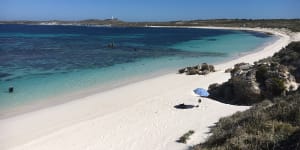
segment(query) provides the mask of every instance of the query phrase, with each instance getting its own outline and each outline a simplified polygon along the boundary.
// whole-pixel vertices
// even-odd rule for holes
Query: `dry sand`
[[[197,105],[198,97],[193,94],[192,90],[198,87],[206,88],[213,83],[221,83],[227,81],[231,76],[223,71],[239,62],[253,62],[266,57],[271,56],[285,46],[292,40],[298,39],[280,30],[268,29],[247,29],[243,28],[243,30],[252,30],[266,32],[270,32],[280,37],[277,41],[266,46],[255,52],[234,60],[220,64],[216,66],[217,72],[204,76],[190,76],[175,74],[169,74],[134,83],[104,92],[92,95],[63,104],[16,116],[0,120],[0,149],[31,150],[123,150],[146,150],[185,149],[189,146],[196,144],[205,140],[208,136],[209,126],[213,125],[222,117],[230,115],[238,111],[242,111],[250,107],[244,106],[236,106],[220,103],[211,99],[203,98],[198,108],[183,110],[175,109],[173,106],[181,103]],[[186,144],[177,143],[176,140],[189,130],[194,130],[195,134],[191,136],[191,140]],[[240,28],[214,28],[217,29],[242,29]]]

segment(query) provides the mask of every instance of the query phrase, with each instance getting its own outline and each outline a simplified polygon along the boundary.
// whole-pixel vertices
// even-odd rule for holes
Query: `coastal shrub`
[[[238,112],[229,117],[222,118],[210,129],[211,136],[204,142],[192,147],[193,150],[209,150],[214,149],[223,150],[240,149],[238,150],[258,149],[275,150],[300,149],[300,88],[295,91],[291,91],[285,94],[286,91],[285,82],[281,75],[288,70],[296,77],[296,81],[300,81],[300,42],[293,42],[279,52],[275,54],[272,58],[268,58],[256,63],[251,69],[256,69],[255,76],[256,81],[261,84],[259,87],[262,92],[262,97],[268,98],[271,100],[260,100],[255,102],[250,109],[243,112]],[[232,99],[220,100],[221,101],[225,101],[226,103],[237,104],[241,103],[246,104],[253,100],[248,96],[245,96],[241,99],[237,99],[237,93],[241,95],[249,95],[249,90],[247,90],[247,83],[254,85],[252,81],[248,82],[250,77],[252,80],[251,72],[244,74],[240,70],[240,63],[236,65],[234,70],[232,70],[232,77],[229,81],[219,85],[217,84],[210,86],[211,95],[218,96],[226,98],[225,89],[231,89],[233,93]]]
[[[255,78],[256,76],[256,80],[261,84],[264,84],[264,82],[268,77],[267,76],[267,72],[268,70],[266,66],[262,65],[263,66],[258,67],[256,73]]]
[[[194,150],[203,150],[220,149],[218,150],[237,149],[245,150],[252,149],[280,150],[287,149],[300,149],[300,122],[299,124],[300,116],[300,96],[299,92],[297,92],[287,96],[279,97],[275,98],[273,104],[271,101],[267,100],[257,104],[253,105],[250,109],[243,112],[238,112],[229,117],[221,118],[215,126],[211,128],[212,135],[203,143],[197,145],[192,148]]]
[[[267,86],[267,90],[271,93],[272,97],[278,96],[282,95],[285,90],[285,87],[284,80],[283,80],[279,78],[274,78],[276,77],[272,78],[271,77],[270,82],[271,82],[269,86]]]
[[[193,130],[189,130],[189,131],[180,137],[177,141],[177,142],[186,144],[187,142],[187,140],[189,140],[191,135],[195,133],[194,132]]]
[[[274,55],[272,58],[273,61],[278,62],[283,65],[287,66],[289,70],[295,77],[297,82],[300,82],[300,42],[291,42],[287,47],[282,49],[282,50],[275,54]]]
[[[266,98],[271,100],[275,97],[285,95],[290,87],[286,87],[286,84],[291,81],[293,81],[293,75],[296,80],[296,82],[300,83],[300,42],[293,42],[272,57],[266,58],[254,63],[254,65],[250,66],[246,63],[237,63],[231,71],[231,78],[226,82],[222,84],[217,86],[213,85],[209,88],[210,97],[219,101],[230,104],[241,105],[252,105],[258,102],[262,101]],[[292,77],[287,77],[284,75],[291,73]]]
[[[300,131],[299,129],[297,130],[291,135],[287,138],[283,140],[279,141],[277,145],[278,145],[276,149],[279,150],[295,150],[300,149]]]
[[[300,80],[300,67],[296,68],[298,69],[295,69],[292,73],[295,77],[296,80],[299,84]],[[296,65],[299,66],[300,66],[300,62]]]

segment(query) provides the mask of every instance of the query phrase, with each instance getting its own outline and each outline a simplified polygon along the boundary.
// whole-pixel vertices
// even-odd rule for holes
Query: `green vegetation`
[[[273,96],[278,96],[282,95],[282,94],[285,90],[284,80],[283,80],[279,78],[275,78],[275,77],[271,79],[271,83],[268,91],[272,91],[271,92]]]
[[[289,70],[296,78],[300,76],[299,72],[300,62],[300,42],[293,42],[276,54],[271,58],[264,59],[258,62],[251,68],[255,70],[255,78],[263,89],[263,95],[268,98],[267,94],[272,95],[272,99],[260,101],[252,106],[249,110],[242,112],[238,112],[229,117],[221,118],[211,130],[212,135],[208,138],[206,142],[197,145],[192,148],[194,150],[230,150],[234,149],[241,150],[247,150],[252,149],[256,150],[260,149],[271,150],[293,150],[300,149],[300,88],[296,91],[288,92],[286,96],[282,96],[282,92],[285,91],[284,80],[277,75],[278,73],[282,76],[281,72],[287,72],[284,70]],[[227,81],[221,88],[222,90],[231,86]],[[215,89],[219,87],[215,85],[210,86]],[[265,62],[271,62],[267,66]],[[248,99],[244,99],[242,101],[248,101]],[[247,73],[251,78],[251,74]],[[218,89],[216,92],[220,92]],[[299,83],[299,78],[297,80]]]
[[[268,99],[272,101],[275,97],[284,95],[291,90],[295,90],[295,82],[300,83],[300,42],[292,42],[286,47],[272,57],[266,58],[254,63],[254,65],[243,63],[236,64],[234,68],[230,70],[231,74],[231,78],[226,82],[222,84],[213,84],[209,86],[210,97],[224,103],[239,105],[251,105],[262,101]]]
[[[259,67],[258,68],[256,72],[256,80],[260,83],[264,83],[267,78],[267,72],[268,70],[266,66],[264,65],[263,65]]]
[[[211,129],[212,134],[207,141],[194,147],[193,150],[218,149],[222,150],[229,149],[239,149],[243,150],[254,149],[300,149],[300,93],[295,93],[285,97],[276,98],[274,103],[267,100],[255,105],[250,109],[244,112],[239,112],[229,117],[224,118],[220,119],[216,126]],[[294,141],[290,141],[291,138]]]
[[[283,49],[279,52],[275,54],[272,58],[272,60],[277,62],[283,65],[287,66],[290,71],[295,77],[297,82],[300,83],[300,47],[300,42],[291,42],[287,47]]]
[[[178,141],[177,139],[177,142],[182,143],[186,143],[187,141],[188,140],[189,140],[191,135],[195,133],[194,132],[193,130],[189,130],[189,131],[180,137]]]
[[[211,24],[215,26],[238,27],[255,27],[274,28],[285,28],[289,29],[294,32],[299,32],[300,30],[300,20],[298,19],[290,19],[292,20],[284,19],[263,19],[259,20],[245,19],[227,19],[223,20],[217,20]],[[201,22],[197,23],[200,24],[201,24]],[[209,23],[208,21],[207,23]],[[203,22],[202,24],[204,24]]]
[[[126,22],[116,19],[108,19],[104,20],[92,19],[88,19],[90,20],[72,21],[61,21],[57,20],[45,21],[0,21],[0,23],[15,24],[35,24],[51,22],[56,22],[59,24],[68,24],[91,25],[106,25],[119,26],[138,27],[151,26],[149,25],[156,26],[206,26],[229,27],[253,27],[276,28],[286,28],[294,32],[300,32],[300,19],[260,19],[256,20],[248,19],[221,19],[201,20],[181,21],[159,22]]]
[[[255,27],[274,28],[286,28],[294,32],[300,32],[300,19],[261,19],[257,20],[247,19],[213,19],[211,20],[202,20],[182,21],[162,22],[155,22],[151,23],[151,22],[144,23],[144,24],[153,25],[164,25],[169,26],[167,25],[186,26],[210,26],[229,27],[251,27],[251,28]]]

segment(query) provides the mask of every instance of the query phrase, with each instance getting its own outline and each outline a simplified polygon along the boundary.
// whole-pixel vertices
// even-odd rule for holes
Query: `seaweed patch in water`
[[[4,73],[0,72],[0,78],[3,78],[11,76],[12,75],[8,73]]]
[[[217,41],[217,39],[212,38],[210,39],[206,39],[206,41]]]

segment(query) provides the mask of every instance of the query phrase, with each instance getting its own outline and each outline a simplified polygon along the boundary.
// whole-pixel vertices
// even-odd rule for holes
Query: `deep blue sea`
[[[203,62],[216,63],[224,61],[248,52],[261,46],[276,38],[273,36],[261,33],[245,31],[203,29],[181,28],[143,28],[121,27],[95,27],[73,26],[49,26],[27,25],[0,25],[0,109],[11,107],[15,107],[28,104],[32,102],[40,102],[49,100],[49,97],[67,95],[88,89],[92,89],[100,91],[108,87],[114,87],[126,83],[125,80],[132,80],[147,76],[156,75],[163,72],[176,72],[178,68],[198,64]],[[15,87],[15,92],[11,94],[7,92],[10,86]],[[114,47],[108,46],[113,44]]]

